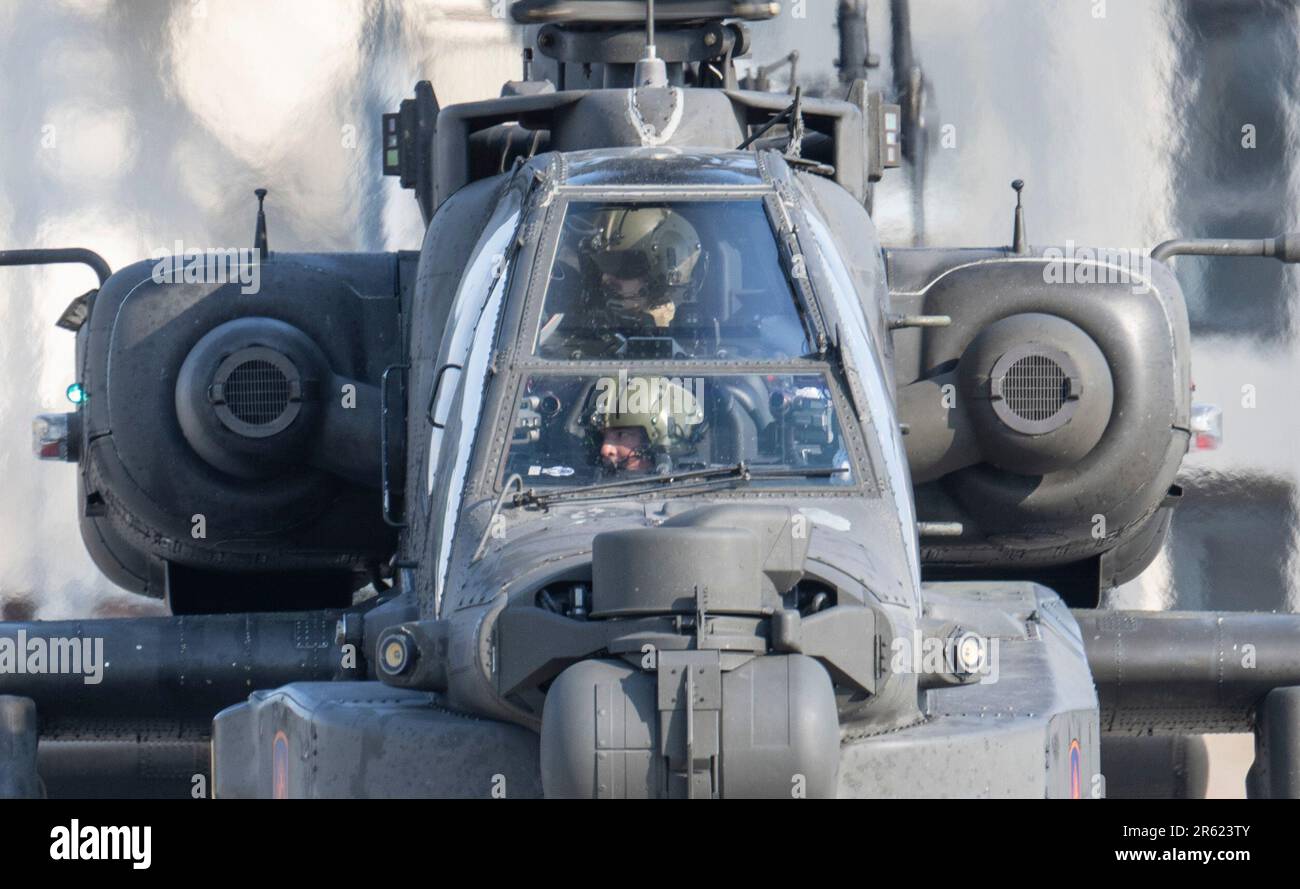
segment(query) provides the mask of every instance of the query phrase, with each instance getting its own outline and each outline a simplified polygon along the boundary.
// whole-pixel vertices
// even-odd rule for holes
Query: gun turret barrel
[[[1079,624],[1100,701],[1103,732],[1174,734],[1252,730],[1257,705],[1272,689],[1300,686],[1300,614],[1229,612],[1156,612],[1077,610],[1072,612]]]
[[[42,720],[64,717],[211,717],[222,708],[246,700],[251,692],[297,681],[325,681],[347,675],[335,633],[341,611],[210,615],[158,618],[15,622],[0,624],[0,694],[33,698]]]

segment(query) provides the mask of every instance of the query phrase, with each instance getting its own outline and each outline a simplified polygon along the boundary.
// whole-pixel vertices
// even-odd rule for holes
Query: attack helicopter
[[[38,455],[77,463],[81,536],[100,569],[121,587],[166,601],[172,617],[0,624],[13,664],[99,639],[105,667],[93,685],[75,671],[0,669],[0,795],[189,795],[201,775],[216,797],[1102,797],[1107,791],[1101,754],[1125,736],[1255,730],[1254,796],[1300,796],[1300,618],[1290,615],[1114,612],[1098,609],[1102,592],[1139,574],[1159,550],[1180,494],[1174,477],[1188,448],[1218,435],[1213,408],[1192,403],[1187,312],[1168,258],[1180,254],[1300,257],[1300,235],[1253,241],[1171,240],[1136,264],[1117,253],[1030,246],[1018,182],[1009,246],[882,248],[871,218],[873,185],[902,162],[919,95],[896,104],[868,85],[861,4],[843,4],[855,67],[839,98],[741,89],[734,61],[749,52],[749,28],[778,15],[779,3],[732,0],[518,0],[510,12],[535,43],[523,77],[494,99],[442,107],[426,81],[383,122],[383,170],[414,192],[427,226],[419,252],[343,254],[272,252],[261,200],[253,251],[261,292],[144,261],[113,272],[89,250],[5,251],[0,264],[87,262],[101,279],[59,319],[77,338],[77,410],[36,420]]]

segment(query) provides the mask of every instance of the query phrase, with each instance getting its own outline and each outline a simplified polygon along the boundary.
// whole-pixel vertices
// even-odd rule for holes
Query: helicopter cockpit
[[[815,356],[807,319],[797,300],[762,197],[736,196],[727,198],[617,199],[572,200],[563,208],[549,270],[543,265],[541,306],[534,322],[530,363],[545,365],[522,375],[503,478],[519,475],[531,487],[579,486],[646,477],[704,473],[742,464],[749,480],[761,485],[857,486],[864,473],[855,470],[838,417],[847,415],[838,405],[829,369]]]

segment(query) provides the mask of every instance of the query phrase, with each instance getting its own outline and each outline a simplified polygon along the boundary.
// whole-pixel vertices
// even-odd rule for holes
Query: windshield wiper
[[[754,469],[742,461],[735,464],[648,477],[601,483],[540,493],[532,488],[514,495],[512,503],[516,506],[544,506],[559,500],[616,494],[628,489],[640,493],[638,489],[673,486],[680,482],[694,482],[687,489],[695,488],[701,483],[720,481],[789,478],[795,477],[818,478],[848,472],[848,467],[802,468],[781,467],[768,469]]]
[[[531,488],[515,495],[512,502],[516,506],[529,505],[544,506],[548,503],[568,496],[609,491],[616,492],[623,489],[645,486],[668,485],[680,480],[698,480],[747,475],[748,466],[743,461],[734,465],[701,469],[669,474],[599,483],[549,492],[538,492]]]

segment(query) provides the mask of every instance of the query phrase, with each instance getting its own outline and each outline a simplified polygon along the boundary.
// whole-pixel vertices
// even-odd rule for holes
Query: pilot
[[[598,462],[606,474],[661,474],[671,471],[675,460],[691,452],[702,431],[703,411],[697,398],[683,386],[661,377],[632,377],[622,389],[604,388],[598,394],[592,423],[596,434]]]
[[[596,232],[586,241],[584,255],[594,268],[604,299],[605,311],[617,326],[646,329],[667,328],[675,318],[678,303],[692,287],[695,271],[701,256],[701,244],[694,226],[680,214],[668,208],[649,206],[609,209],[601,214]]]
[[[644,428],[638,425],[621,426],[611,425],[603,429],[599,452],[600,463],[607,472],[649,473],[654,467],[653,455],[650,450],[648,437]]]
[[[580,305],[550,316],[543,326],[543,342],[558,332],[568,352],[593,338],[601,344],[588,353],[591,357],[617,350],[628,336],[667,336],[681,304],[694,296],[703,269],[701,240],[695,228],[682,214],[664,206],[634,206],[603,208],[595,214],[591,232],[579,245],[579,261],[583,282]]]

